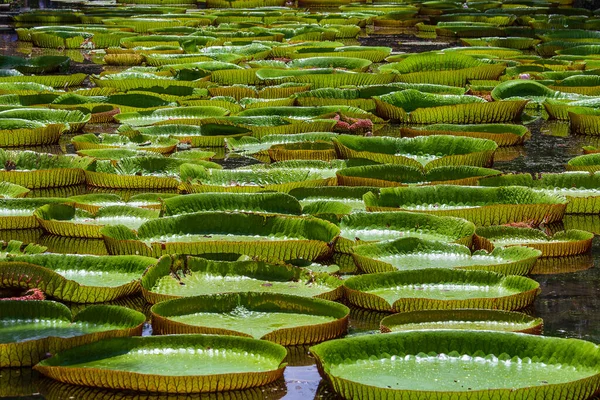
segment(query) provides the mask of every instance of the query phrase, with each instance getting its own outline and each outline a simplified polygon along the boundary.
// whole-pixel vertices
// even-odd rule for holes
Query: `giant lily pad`
[[[559,257],[577,255],[590,251],[594,234],[589,232],[578,230],[571,230],[558,232],[551,236],[546,235],[544,232],[536,229],[505,226],[494,226],[490,227],[481,227],[477,229],[474,239],[475,248],[485,249],[490,251],[496,247],[517,246],[525,246],[537,249],[541,251],[543,257]]]
[[[171,153],[175,150],[179,140],[173,138],[157,136],[133,135],[130,137],[123,135],[117,135],[101,134],[97,136],[93,134],[84,134],[72,137],[71,142],[74,146],[76,151],[92,149],[124,149],[140,151],[150,151],[163,154]]]
[[[111,339],[82,346],[74,350],[64,351],[38,364],[35,368],[44,375],[62,382],[87,386],[153,392],[186,393],[234,390],[265,385],[282,377],[285,366],[283,361],[287,353],[284,347],[270,342],[240,337],[204,335],[174,335],[168,336]],[[90,369],[99,373],[89,374]]]
[[[34,365],[50,353],[93,342],[106,338],[135,335],[140,335],[145,318],[141,313],[122,307],[98,305],[90,307],[73,317],[68,308],[62,304],[49,301],[1,301],[0,306],[0,324],[2,328],[0,338],[0,367],[18,367]]]
[[[99,231],[103,226],[112,225],[122,225],[132,229],[137,230],[142,224],[151,219],[158,218],[160,211],[156,210],[140,208],[128,206],[111,206],[103,207],[94,213],[83,210],[77,209],[73,206],[64,204],[47,204],[35,210],[34,215],[42,228],[49,233],[54,235],[61,236],[85,238],[103,238]]]
[[[569,171],[586,171],[592,173],[600,171],[600,153],[593,153],[575,157],[568,161],[566,168]]]
[[[443,123],[466,124],[502,123],[520,120],[522,112],[527,104],[527,100],[514,100],[488,102],[479,97],[471,96],[445,95],[422,93],[416,90],[410,89],[396,92],[385,95],[374,97],[376,105],[376,114],[382,118],[394,120],[404,123],[424,124]]]
[[[181,166],[194,161],[184,159],[168,158],[153,156],[137,157],[121,158],[116,164],[109,160],[97,160],[85,169],[85,174],[88,184],[92,186],[111,188],[140,189],[155,190],[173,190],[177,188],[180,183],[178,178]],[[193,163],[208,168],[221,168],[219,165],[211,162],[198,160]]]
[[[338,184],[348,186],[362,186],[389,187],[415,185],[453,184],[462,185],[476,185],[481,178],[489,176],[501,175],[501,171],[486,168],[467,166],[446,166],[433,168],[424,173],[422,169],[411,166],[391,164],[385,164],[381,165],[371,165],[345,168],[336,172]]]
[[[32,189],[69,186],[83,184],[85,181],[85,175],[83,171],[94,159],[89,158],[38,153],[31,151],[5,151],[0,149],[0,165],[4,165],[4,170],[0,170],[0,178],[2,181],[9,182]]]
[[[490,271],[468,271],[456,269],[429,269],[425,270],[412,270],[363,275],[349,278],[343,283],[349,303],[360,307],[378,311],[399,312],[432,309],[448,309],[471,308],[507,310],[519,310],[532,304],[536,296],[540,292],[539,285],[536,281],[520,276],[504,276]]]
[[[138,127],[137,130],[141,133],[147,136],[170,137],[175,138],[183,142],[188,142],[194,147],[223,147],[226,138],[238,138],[250,134],[251,130],[247,128],[230,125],[207,124],[198,126],[194,125],[173,124],[171,125],[161,125],[145,127]]]
[[[101,232],[104,236],[110,254],[137,254],[158,257],[162,255],[175,253],[188,254],[196,254],[221,252],[243,254],[262,257],[268,260],[290,260],[301,258],[312,260],[327,255],[331,250],[329,245],[340,232],[335,225],[315,218],[293,216],[216,212],[198,212],[179,216],[161,218],[146,222],[139,227],[137,234],[124,226],[115,225],[102,227]]]
[[[207,169],[200,165],[184,164],[181,168],[181,179],[188,182],[180,187],[185,191],[194,193],[211,192],[250,192],[273,191],[288,192],[294,188],[327,186],[335,184],[335,170],[330,169],[302,168],[283,168],[263,169],[241,168],[234,170],[227,170]]]
[[[567,202],[565,197],[537,192],[529,188],[516,186],[498,187],[483,187],[438,185],[436,186],[406,187],[385,188],[381,189],[379,195],[368,193],[363,197],[368,211],[386,211],[399,210],[429,213],[442,216],[452,216],[464,218],[478,225],[488,226],[527,221],[537,224],[544,222],[556,222],[561,220],[564,214]]]
[[[288,193],[299,200],[303,208],[303,213],[311,215],[336,223],[344,216],[359,211],[364,211],[365,207],[362,198],[365,193],[378,189],[371,187],[357,187],[335,186],[330,186],[326,187],[306,188],[294,189]]]
[[[175,257],[163,256],[156,265],[148,269],[142,279],[142,288],[145,299],[153,304],[174,298],[234,292],[259,292],[285,294],[308,297],[315,297],[331,300],[338,300],[342,295],[342,281],[327,274],[319,273],[312,273],[304,269],[285,264],[270,264],[265,262],[252,260],[222,261],[215,261],[198,257],[186,257],[179,259]]]
[[[298,215],[302,213],[301,205],[294,197],[283,193],[202,193],[183,196],[179,196],[167,199],[164,202],[165,215],[168,216],[191,213],[201,211],[234,211],[255,212],[276,213]]]
[[[426,126],[422,128],[401,128],[401,133],[403,137],[410,137],[436,135],[443,135],[464,136],[492,140],[500,146],[511,146],[521,144],[530,137],[529,131],[525,126],[508,124],[482,124],[468,125],[446,124],[436,124]]]
[[[146,269],[150,266],[156,264],[156,259],[138,256],[101,256],[45,253],[32,255],[8,255],[5,260],[1,260],[0,265],[1,286],[7,287],[36,288],[59,300],[77,303],[94,303],[110,301],[137,293],[140,289],[139,280]]]
[[[336,242],[335,248],[336,252],[350,253],[350,249],[356,244],[362,244],[395,239],[401,237],[415,237],[427,240],[435,240],[447,243],[457,243],[470,246],[475,229],[474,224],[460,218],[446,217],[417,213],[394,211],[395,212],[355,213],[343,217],[340,223],[340,236]]]
[[[491,271],[507,275],[527,275],[543,252],[527,247],[497,248],[490,252],[484,251],[477,251],[472,254],[469,248],[462,245],[425,240],[415,237],[407,237],[391,241],[360,245],[352,248],[351,252],[358,267],[366,273],[370,273],[438,268],[448,268]]]
[[[68,202],[68,199],[58,198],[43,198],[19,199],[0,199],[0,228],[4,230],[9,229],[28,229],[37,228],[39,225],[34,215],[34,211],[38,208],[47,204],[56,203]]]
[[[335,391],[345,397],[355,394],[369,394],[373,399],[394,398],[440,398],[451,393],[459,398],[472,396],[479,399],[514,398],[521,396],[531,396],[535,398],[557,398],[559,394],[579,400],[587,399],[600,387],[600,372],[597,367],[600,354],[597,347],[592,343],[579,340],[527,335],[509,332],[482,332],[458,330],[432,331],[403,332],[387,335],[373,335],[332,341],[311,347],[311,352],[315,357],[321,373],[329,379]]]
[[[385,333],[419,329],[446,329],[469,330],[486,330],[516,332],[535,334],[540,334],[543,322],[541,318],[536,318],[523,313],[493,310],[462,309],[464,310],[429,310],[400,313],[385,317],[381,322],[381,331]]]
[[[66,125],[58,123],[45,123],[31,120],[15,118],[0,118],[0,146],[5,147],[32,146],[57,144],[61,136],[67,129]]]
[[[468,165],[484,167],[491,166],[493,161],[493,154],[497,147],[495,143],[489,140],[464,137],[442,136],[435,136],[408,138],[380,137],[364,137],[345,135],[340,135],[333,140],[339,158],[345,159],[354,158],[363,158],[382,163],[400,164],[425,169],[430,169],[436,167],[454,165]]]
[[[321,342],[343,335],[347,331],[349,309],[341,304],[319,299],[271,293],[242,292],[188,297],[159,303],[152,308],[152,324],[154,334],[179,334],[186,333],[219,334],[251,337],[270,341],[285,345],[297,345]]]

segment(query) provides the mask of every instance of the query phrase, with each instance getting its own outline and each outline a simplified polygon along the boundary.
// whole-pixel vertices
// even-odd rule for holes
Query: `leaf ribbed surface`
[[[369,395],[375,399],[391,398],[400,399],[410,399],[419,396],[430,399],[442,398],[451,392],[458,397],[469,397],[488,400],[500,397],[515,398],[522,396],[531,396],[548,399],[561,399],[566,397],[585,399],[595,392],[600,384],[600,376],[597,366],[598,350],[592,343],[580,340],[556,338],[505,332],[481,332],[456,330],[440,331],[403,332],[387,335],[371,335],[333,341],[311,347],[311,353],[315,355],[320,372],[330,380],[335,391],[344,397]],[[468,385],[464,380],[465,373],[469,374]]]
[[[2,327],[0,335],[0,364],[1,368],[12,367],[24,367],[34,365],[46,356],[49,352],[54,353],[58,351],[112,337],[140,335],[145,318],[141,313],[122,307],[99,305],[90,307],[73,318],[70,311],[65,305],[50,301],[0,301],[0,327]]]
[[[271,341],[284,345],[299,345],[319,342],[341,336],[347,328],[349,310],[345,306],[324,300],[287,295],[255,292],[244,292],[190,297],[159,303],[152,308],[153,330],[155,334],[178,334],[187,333],[220,334],[252,337]]]
[[[349,253],[352,246],[371,242],[390,240],[400,237],[416,237],[428,240],[435,240],[450,243],[454,242],[470,246],[475,229],[474,224],[463,219],[451,217],[441,217],[427,214],[396,211],[394,212],[356,213],[343,217],[340,223],[340,236],[336,243],[335,250],[344,253]]]
[[[490,250],[496,247],[517,246],[525,246],[537,249],[541,251],[543,257],[558,257],[571,256],[588,252],[591,249],[593,234],[589,232],[578,230],[559,231],[550,237],[538,229],[512,227],[506,226],[491,226],[493,227],[478,228],[474,240],[474,244],[476,248]]]
[[[558,195],[539,193],[529,188],[516,186],[496,187],[481,187],[439,185],[435,186],[383,188],[378,195],[368,193],[363,197],[368,211],[388,211],[399,210],[429,213],[442,216],[451,216],[464,218],[476,224],[485,226],[527,221],[531,221],[535,223],[560,221],[563,217],[567,203],[565,198]]]
[[[257,212],[275,213],[300,215],[302,211],[300,204],[294,197],[283,193],[222,193],[218,194],[212,193],[202,193],[173,197],[164,201],[165,216],[190,213],[201,211],[234,211]]]
[[[452,244],[420,239],[415,237],[397,239],[392,241],[361,245],[353,247],[351,251],[357,266],[366,273],[388,272],[398,270],[415,270],[433,268],[463,269],[492,271],[506,275],[527,275],[543,252],[527,247],[518,247],[505,249],[500,247],[490,252],[484,251],[478,251],[472,254],[468,247],[458,244]]]
[[[137,254],[158,257],[162,255],[175,253],[188,254],[216,253],[220,252],[244,254],[274,260],[290,260],[300,258],[312,260],[325,256],[331,251],[329,245],[339,233],[339,229],[333,224],[310,217],[286,216],[274,216],[254,214],[215,212],[199,212],[180,216],[166,217],[147,222],[140,226],[137,236],[130,230],[123,226],[107,226],[101,229],[110,254]]]
[[[139,281],[144,271],[150,266],[156,264],[156,260],[151,258],[138,256],[99,256],[64,254],[49,254],[10,256],[0,262],[1,287],[10,288],[16,287],[26,289],[37,288],[50,295],[60,300],[76,303],[96,303],[109,301],[134,294],[140,291]]]
[[[455,165],[468,165],[484,167],[491,166],[494,152],[498,146],[493,142],[488,140],[464,137],[444,136],[427,136],[411,138],[379,137],[364,137],[345,135],[340,135],[332,140],[339,158],[345,159],[356,158],[365,158],[376,162],[407,165],[427,170],[436,167]]]
[[[344,282],[346,297],[352,305],[377,311],[398,312],[432,309],[448,309],[471,308],[509,310],[519,310],[531,304],[540,290],[537,282],[521,276],[505,276],[487,271],[468,271],[456,269],[434,269],[391,272],[363,275],[350,278]]]
[[[494,310],[463,309],[465,310],[428,310],[394,314],[381,320],[381,331],[385,333],[419,329],[488,330],[540,334],[543,322],[541,318],[536,318],[523,313]]]
[[[150,268],[142,279],[143,294],[147,301],[154,304],[166,300],[181,297],[216,294],[230,292],[254,292],[275,293],[309,297],[317,297],[329,300],[337,300],[341,295],[341,281],[326,274],[311,274],[300,268],[289,265],[270,264],[262,261],[214,261],[198,257],[188,257],[181,261],[164,255],[156,266]]]
[[[283,347],[269,342],[246,338],[226,336],[194,335],[165,336],[111,339],[82,346],[75,350],[64,351],[38,364],[35,369],[46,376],[62,382],[95,387],[153,392],[186,393],[200,393],[224,390],[233,390],[265,385],[274,381],[282,376],[285,365],[283,361],[287,352]],[[92,368],[97,369],[97,374],[86,373]]]

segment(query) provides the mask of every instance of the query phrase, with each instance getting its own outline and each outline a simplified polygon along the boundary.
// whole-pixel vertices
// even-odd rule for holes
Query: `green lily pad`
[[[339,233],[338,228],[331,223],[314,218],[308,217],[220,212],[198,212],[179,216],[165,217],[146,222],[139,227],[137,234],[126,227],[117,225],[103,227],[101,231],[110,254],[137,254],[157,257],[174,253],[195,255],[209,252],[214,253],[220,252],[245,254],[251,256],[257,256],[276,261],[302,258],[312,260],[325,256],[331,252],[329,245]]]
[[[498,146],[511,146],[523,144],[531,135],[528,129],[524,125],[502,124],[480,124],[468,125],[446,124],[435,124],[426,126],[422,128],[401,128],[401,133],[403,137],[429,136],[432,135],[445,135],[464,136],[491,140],[497,143]]]
[[[468,271],[457,269],[428,269],[426,270],[412,270],[371,274],[353,277],[344,281],[346,296],[350,304],[377,311],[400,312],[431,309],[447,309],[470,308],[509,310],[519,310],[531,304],[540,291],[538,283],[528,278],[517,276],[504,276],[490,271]]]
[[[339,185],[350,186],[364,186],[387,187],[414,185],[426,185],[445,184],[468,185],[477,185],[479,179],[490,176],[502,175],[501,171],[486,168],[467,166],[447,166],[432,168],[425,172],[421,169],[406,165],[384,164],[382,165],[370,165],[340,169],[336,173]]]
[[[434,240],[446,243],[459,243],[470,247],[475,229],[474,224],[461,218],[439,216],[399,211],[394,212],[354,213],[343,217],[340,223],[340,235],[334,248],[336,252],[350,253],[352,247],[358,244],[391,240],[401,237],[415,237],[427,240]]]
[[[276,213],[298,215],[302,213],[301,205],[295,198],[287,194],[281,193],[200,193],[174,197],[165,200],[164,204],[165,216],[171,216],[181,214],[191,213],[199,211],[232,211],[255,212]]]
[[[1,331],[0,338],[0,367],[14,367],[33,366],[48,354],[107,338],[123,336],[140,335],[145,318],[141,313],[122,307],[98,305],[90,307],[74,317],[67,307],[62,304],[50,301],[1,301],[0,306],[1,313],[0,322]]]
[[[156,259],[138,256],[101,256],[45,253],[32,255],[10,255],[0,261],[0,267],[1,287],[37,288],[49,295],[60,300],[76,303],[96,303],[110,301],[140,292],[139,280],[146,269],[156,263]]]
[[[333,139],[339,159],[362,158],[381,163],[399,164],[427,170],[437,167],[456,165],[469,165],[483,167],[491,166],[494,152],[497,148],[496,144],[489,140],[464,137],[444,136],[429,136],[410,138],[378,137],[364,137],[345,135],[341,135]]]
[[[175,335],[171,336],[155,336],[111,339],[82,346],[76,349],[62,352],[39,363],[35,368],[39,372],[51,378],[62,382],[87,386],[150,392],[188,393],[209,392],[240,389],[265,385],[282,377],[285,366],[283,362],[287,352],[284,347],[270,342],[253,339],[229,336],[197,335]],[[99,372],[92,375],[86,372],[93,368]]]
[[[542,252],[542,257],[560,257],[577,255],[590,251],[594,234],[589,232],[574,229],[558,232],[550,236],[541,231],[536,229],[505,226],[492,226],[477,228],[474,240],[474,244],[476,248],[483,249],[490,251],[496,247],[519,246],[525,246],[537,249]]]
[[[298,296],[322,298],[328,300],[337,300],[342,294],[341,287],[342,281],[327,274],[321,273],[311,273],[306,270],[289,265],[271,264],[260,261],[249,260],[227,261],[214,261],[197,257],[189,257],[179,260],[164,256],[157,265],[149,268],[142,278],[143,293],[146,300],[153,304],[166,300],[182,297],[216,294],[230,292],[257,292],[286,294]]]
[[[103,226],[112,225],[122,225],[134,230],[136,230],[144,223],[152,219],[159,217],[160,211],[156,210],[126,206],[109,206],[100,208],[94,213],[79,209],[71,205],[54,203],[52,204],[47,204],[37,209],[33,214],[42,228],[52,235],[83,238],[94,238],[98,239],[102,238],[100,230]]]
[[[487,330],[541,334],[543,322],[541,318],[536,318],[523,313],[494,310],[465,310],[429,310],[395,314],[381,319],[381,332],[386,333],[420,329],[446,329],[469,330]]]
[[[242,336],[272,341],[284,345],[295,345],[315,343],[341,336],[347,331],[349,309],[341,304],[319,299],[271,293],[243,292],[189,297],[162,302],[152,307],[152,315],[153,333],[158,334],[179,334],[186,333],[219,334]]]
[[[537,192],[529,188],[517,186],[489,187],[455,186],[449,185],[438,185],[434,186],[381,188],[379,195],[371,193],[365,194],[364,199],[368,211],[388,211],[399,210],[430,213],[441,216],[452,216],[464,218],[478,225],[486,226],[504,224],[516,222],[548,223],[560,221],[564,214],[567,202],[562,196]]]
[[[527,275],[543,252],[527,247],[513,247],[505,248],[499,247],[490,252],[485,251],[477,251],[472,254],[469,248],[459,244],[447,243],[425,240],[415,237],[404,237],[396,240],[356,246],[351,249],[356,265],[366,273],[413,270],[436,268],[445,268],[492,271],[506,275]]]
[[[597,347],[592,343],[580,340],[546,337],[508,332],[497,332],[453,330],[405,331],[387,335],[372,335],[332,341],[311,347],[310,351],[315,357],[321,373],[329,379],[336,393],[344,394],[369,392],[374,399],[425,396],[429,398],[438,398],[452,394],[459,397],[475,396],[480,399],[487,399],[525,395],[540,398],[551,398],[559,393],[576,393],[574,399],[586,399],[598,389],[600,377],[597,361],[600,357]]]

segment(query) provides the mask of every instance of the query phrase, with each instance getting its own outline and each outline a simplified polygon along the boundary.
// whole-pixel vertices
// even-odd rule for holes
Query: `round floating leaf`
[[[567,202],[563,196],[537,192],[529,188],[516,186],[496,187],[478,187],[464,186],[439,185],[435,186],[383,188],[378,195],[371,193],[365,194],[364,199],[368,211],[385,211],[400,210],[430,213],[441,216],[451,216],[464,218],[478,225],[489,226],[516,222],[547,223],[560,221],[564,214]]]
[[[385,164],[381,165],[371,165],[341,169],[336,172],[338,184],[348,186],[362,186],[389,187],[415,185],[453,184],[462,185],[477,185],[479,179],[488,176],[493,176],[501,174],[501,171],[485,168],[466,166],[454,166],[440,167],[429,169],[425,174],[421,169],[410,166],[390,164]]]
[[[330,381],[335,392],[345,397],[355,394],[362,397],[368,394],[374,399],[395,398],[415,398],[420,395],[429,398],[440,398],[451,393],[458,397],[473,397],[486,400],[496,397],[531,396],[539,398],[555,398],[569,396],[578,400],[586,399],[595,392],[600,384],[600,373],[596,363],[600,356],[597,347],[592,343],[575,339],[566,339],[506,332],[499,332],[452,330],[405,331],[387,335],[369,335],[332,341],[311,347],[310,351],[315,357],[320,372]],[[470,379],[468,383],[464,381],[465,371],[469,371]]]
[[[0,324],[2,328],[0,338],[0,364],[1,368],[12,367],[25,367],[34,365],[44,358],[48,353],[55,353],[63,350],[109,338],[136,335],[140,335],[145,318],[141,313],[122,307],[100,305],[92,306],[73,317],[67,307],[62,304],[51,301],[0,301]]]
[[[456,165],[490,166],[493,161],[493,154],[497,147],[495,143],[489,140],[464,137],[444,136],[428,136],[412,138],[377,137],[365,137],[346,135],[340,135],[332,140],[339,158],[345,159],[356,158],[365,158],[376,162],[407,165],[427,170],[436,167]]]
[[[255,212],[276,213],[298,215],[302,213],[301,205],[295,198],[289,195],[281,193],[201,193],[175,197],[164,200],[165,215],[168,216],[192,213],[200,211],[234,211]]]
[[[536,318],[523,313],[493,310],[462,309],[464,310],[434,310],[416,311],[405,313],[400,313],[385,317],[381,321],[381,332],[386,333],[420,329],[446,329],[469,330],[491,330],[496,331],[519,332],[533,334],[541,334],[543,322],[541,318]]]
[[[287,346],[315,343],[341,336],[347,331],[349,309],[341,304],[319,299],[279,294],[250,292],[242,292],[181,298],[160,303],[152,307],[152,324],[154,334],[174,334],[193,333],[243,336],[272,341]]]
[[[268,384],[282,377],[285,366],[283,362],[287,352],[284,347],[270,342],[253,339],[229,336],[205,335],[174,335],[164,336],[111,339],[85,345],[73,350],[67,350],[39,363],[34,369],[51,378],[65,383],[114,389],[153,392],[192,393],[242,389]],[[88,374],[89,369],[96,369],[98,374]],[[178,356],[173,358],[173,352]]]
[[[499,146],[512,146],[522,144],[531,136],[529,131],[524,125],[498,124],[483,124],[467,125],[445,124],[435,124],[419,128],[401,128],[401,133],[402,137],[410,137],[436,135],[443,135],[464,136],[492,140]]]
[[[35,210],[34,214],[39,224],[44,230],[53,235],[82,238],[92,238],[101,239],[102,237],[100,230],[103,226],[112,225],[122,225],[135,230],[146,221],[159,217],[160,211],[156,210],[121,205],[102,207],[93,214],[87,211],[78,209],[71,205],[63,204],[47,204]]]
[[[350,303],[359,307],[380,311],[399,312],[433,309],[441,310],[467,308],[509,310],[518,310],[531,305],[540,291],[538,282],[521,276],[505,276],[487,271],[468,271],[457,269],[428,269],[426,270],[412,270],[363,275],[349,278],[344,283],[347,298]]]
[[[541,251],[526,247],[497,248],[490,252],[484,251],[478,251],[472,254],[468,247],[458,244],[445,243],[437,241],[424,240],[416,237],[407,237],[390,241],[354,246],[351,251],[357,266],[366,273],[371,273],[425,269],[432,268],[445,268],[492,271],[506,275],[527,275],[541,255]]]
[[[65,254],[10,255],[0,262],[0,268],[1,286],[9,288],[18,287],[25,289],[37,288],[49,295],[60,300],[77,303],[96,303],[109,301],[137,293],[140,289],[139,280],[146,269],[156,263],[155,259],[137,256],[100,256]]]
[[[570,230],[558,232],[551,236],[546,235],[544,232],[536,229],[505,226],[493,226],[489,227],[481,227],[477,229],[474,239],[474,244],[476,248],[491,251],[496,247],[519,246],[525,246],[537,249],[541,251],[543,257],[559,257],[577,255],[590,251],[594,234],[589,232],[578,230]]]
[[[336,242],[335,251],[349,254],[352,246],[365,243],[390,240],[400,237],[415,237],[427,240],[435,240],[446,243],[459,243],[470,247],[475,228],[474,224],[460,218],[435,216],[427,214],[396,211],[393,212],[361,213],[354,213],[343,217],[340,223],[340,236]]]
[[[158,257],[162,255],[175,253],[190,254],[215,253],[219,252],[245,254],[264,258],[268,260],[291,260],[301,258],[312,260],[328,255],[331,250],[329,245],[340,232],[335,225],[318,219],[307,217],[219,212],[198,212],[185,215],[161,218],[141,224],[137,234],[123,226],[105,226],[101,231],[111,254],[137,254]]]
[[[238,261],[215,261],[197,257],[185,257],[181,259],[176,257],[164,256],[159,260],[158,264],[149,268],[142,278],[142,286],[145,299],[153,304],[174,298],[234,292],[259,292],[285,294],[308,297],[314,297],[330,300],[338,300],[342,294],[342,281],[327,274],[310,272],[304,269],[285,264],[270,264],[262,261],[250,260],[237,260],[237,254],[233,259]],[[222,252],[219,256],[226,255]]]

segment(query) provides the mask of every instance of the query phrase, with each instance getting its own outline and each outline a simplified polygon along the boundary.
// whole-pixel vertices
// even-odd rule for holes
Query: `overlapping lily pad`
[[[477,185],[480,178],[491,176],[499,175],[503,173],[497,170],[486,168],[467,166],[447,166],[431,168],[425,172],[421,169],[410,166],[391,164],[384,164],[382,165],[371,165],[345,168],[336,172],[338,184],[346,186],[363,186],[390,187],[416,185],[454,184],[461,185]]]
[[[497,147],[495,143],[489,140],[464,137],[442,136],[436,136],[409,138],[377,137],[363,137],[344,135],[340,135],[333,140],[339,158],[347,159],[352,158],[363,158],[382,163],[386,163],[407,165],[428,170],[435,167],[454,165],[468,165],[484,167],[491,166],[493,161],[493,154]]]
[[[152,325],[154,334],[179,334],[186,333],[219,334],[251,337],[275,342],[284,345],[297,345],[321,342],[343,335],[347,329],[349,311],[347,307],[330,301],[289,295],[252,292],[241,292],[183,298],[159,303],[152,308]]]
[[[192,213],[200,211],[231,211],[258,212],[299,215],[302,213],[302,208],[299,202],[292,196],[282,193],[200,193],[174,197],[164,200],[164,204],[165,216],[169,216]]]
[[[331,223],[311,217],[254,214],[250,213],[206,212],[198,212],[179,216],[165,217],[146,222],[139,227],[137,233],[122,225],[105,226],[101,231],[110,254],[136,254],[154,257],[175,253],[195,255],[205,253],[235,253],[261,257],[270,260],[291,260],[301,258],[312,260],[325,256],[331,252],[330,245],[339,233],[339,229]]]
[[[136,230],[144,223],[159,216],[160,211],[123,205],[124,206],[109,206],[100,208],[94,213],[79,209],[71,205],[54,203],[56,204],[47,204],[37,209],[33,214],[42,228],[49,233],[54,235],[72,237],[101,239],[102,237],[100,230],[103,226],[112,225],[122,225],[134,230]]]
[[[122,307],[96,305],[89,308],[75,316],[62,304],[50,301],[1,301],[0,305],[1,313],[0,324],[3,328],[0,343],[0,366],[4,368],[30,366],[34,365],[44,358],[47,353],[52,353],[107,338],[141,334],[142,328],[145,318],[141,313]]]
[[[516,222],[547,223],[560,221],[564,214],[567,203],[566,199],[559,195],[554,195],[537,192],[529,188],[516,186],[496,187],[481,187],[439,185],[435,186],[382,188],[379,194],[368,193],[363,197],[368,211],[386,211],[399,210],[429,213],[442,216],[452,216],[464,218],[478,225],[489,226]]]
[[[474,224],[461,218],[434,216],[429,214],[396,211],[392,212],[354,213],[341,219],[340,226],[340,236],[336,242],[335,248],[336,252],[350,253],[352,247],[358,244],[390,240],[402,237],[415,237],[427,240],[434,240],[449,243],[457,243],[470,246],[475,229]]]
[[[436,135],[447,135],[472,137],[492,140],[500,146],[511,146],[521,144],[530,137],[530,133],[526,126],[509,124],[478,124],[470,125],[448,124],[436,124],[418,128],[401,128],[402,137],[410,137]]]

